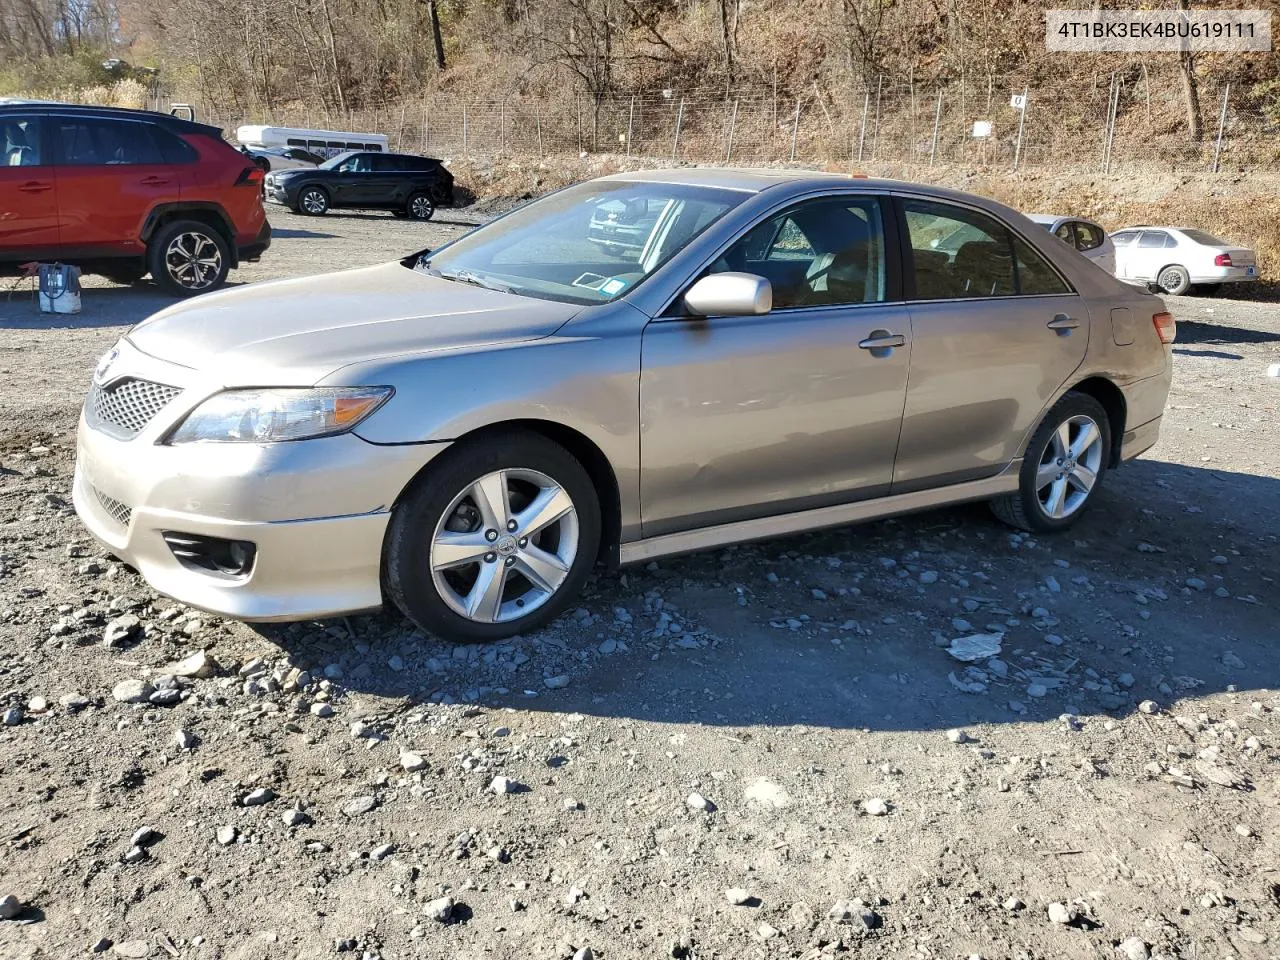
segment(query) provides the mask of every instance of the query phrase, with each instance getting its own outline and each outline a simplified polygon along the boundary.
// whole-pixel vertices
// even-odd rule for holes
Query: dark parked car
[[[0,273],[16,271],[19,265],[31,261],[62,261],[123,283],[136,282],[149,272],[158,286],[170,293],[183,296],[209,291],[223,284],[231,267],[258,259],[270,244],[271,235],[261,199],[262,170],[223,139],[220,129],[156,112],[32,102],[0,104]]]
[[[420,220],[430,220],[438,205],[450,205],[453,200],[453,177],[439,160],[409,155],[368,152],[348,152],[334,157],[315,168],[276,171],[267,175],[265,192],[268,200],[284,204],[296,213],[321,216],[333,208],[385,209],[398,215]]]

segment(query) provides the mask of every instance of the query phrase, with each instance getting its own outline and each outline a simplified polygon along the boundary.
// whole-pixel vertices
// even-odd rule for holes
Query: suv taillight
[[[257,164],[243,168],[234,184],[238,186],[245,185],[250,185],[260,189],[262,185],[265,175],[262,169]]]
[[[1153,315],[1152,320],[1155,329],[1160,340],[1163,344],[1172,344],[1176,337],[1176,325],[1173,315],[1167,312],[1162,312]]]
[[[1215,266],[1224,267],[1232,267],[1232,261],[1229,254],[1220,254],[1215,256],[1214,263]]]

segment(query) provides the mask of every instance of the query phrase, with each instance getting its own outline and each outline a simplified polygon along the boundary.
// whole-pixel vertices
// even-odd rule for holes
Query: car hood
[[[132,345],[150,356],[218,377],[226,385],[311,384],[349,364],[406,355],[505,344],[548,337],[580,310],[581,306],[530,298],[433,277],[395,262],[314,277],[261,283],[201,296],[169,307],[136,326],[127,336]]]

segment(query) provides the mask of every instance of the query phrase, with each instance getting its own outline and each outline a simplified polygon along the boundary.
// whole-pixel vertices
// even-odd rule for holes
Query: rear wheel
[[[560,613],[579,593],[595,561],[601,534],[600,510],[595,489],[582,465],[563,448],[536,434],[511,431],[460,445],[433,463],[395,510],[384,545],[384,578],[387,594],[402,612],[425,630],[453,640],[474,641],[496,640],[539,628]]]
[[[1063,397],[1043,420],[1029,444],[1020,469],[1018,492],[992,501],[991,506],[997,517],[1012,526],[1031,531],[1050,532],[1066,529],[1076,522],[1092,502],[1105,474],[1111,443],[1110,425],[1105,409],[1092,396],[1072,392]]]
[[[426,193],[419,192],[411,195],[406,202],[405,213],[409,218],[423,221],[430,220],[435,213],[435,204],[432,198]]]
[[[1157,276],[1157,283],[1163,292],[1169,295],[1183,295],[1189,290],[1191,283],[1189,272],[1184,266],[1175,264],[1164,267]]]
[[[231,263],[231,251],[227,242],[217,230],[202,222],[189,220],[169,223],[160,228],[148,244],[146,260],[148,269],[157,285],[166,292],[178,296],[190,296],[214,290],[225,282]]]
[[[297,208],[299,212],[305,215],[318,216],[324,215],[328,211],[330,204],[329,194],[320,186],[306,186],[299,192]]]

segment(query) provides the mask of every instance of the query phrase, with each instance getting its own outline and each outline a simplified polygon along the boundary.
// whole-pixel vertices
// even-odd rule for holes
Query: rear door
[[[6,115],[0,119],[0,257],[9,260],[37,259],[57,247],[60,241],[56,173],[48,143],[48,120],[36,116]]]
[[[67,116],[50,119],[59,179],[59,208],[65,242],[95,255],[135,254],[141,251],[140,229],[148,211],[158,203],[180,199],[180,174],[167,162],[149,123],[130,120]]]
[[[892,490],[895,494],[987,477],[999,472],[1018,455],[1023,442],[1049,402],[1083,361],[1090,330],[1086,305],[1043,254],[989,213],[950,203],[903,196],[901,203],[908,264],[906,289],[911,319],[911,368]]]
[[[372,156],[373,176],[369,198],[370,202],[389,204],[395,202],[403,202],[407,199],[405,187],[407,180],[406,167],[410,158],[391,154],[376,154]]]

